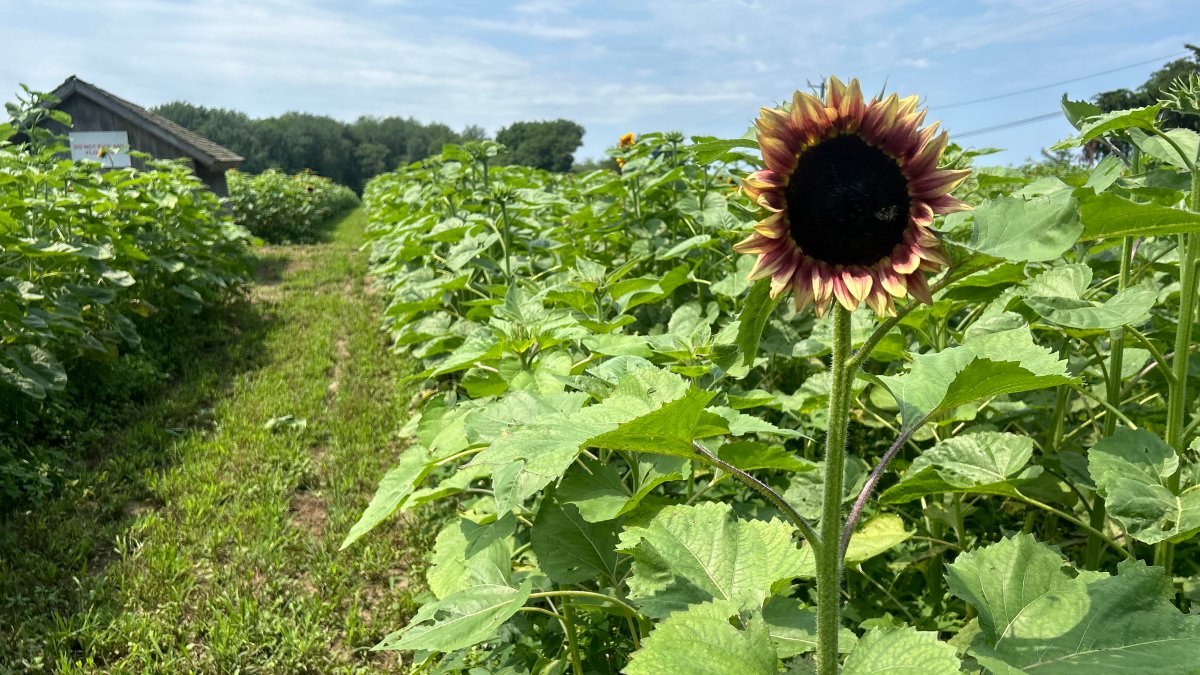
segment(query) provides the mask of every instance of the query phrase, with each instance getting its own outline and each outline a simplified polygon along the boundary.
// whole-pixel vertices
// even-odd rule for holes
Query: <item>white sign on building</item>
[[[114,131],[110,132],[69,132],[69,138],[72,160],[77,161],[87,159],[100,162],[104,167],[131,167],[127,131]]]

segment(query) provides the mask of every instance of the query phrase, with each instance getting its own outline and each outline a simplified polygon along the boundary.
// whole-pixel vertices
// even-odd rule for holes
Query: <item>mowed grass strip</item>
[[[162,399],[141,412],[59,496],[24,513],[5,516],[0,553],[0,671],[110,672],[131,673],[237,672],[288,673],[378,672],[396,665],[395,654],[368,651],[385,634],[403,625],[415,607],[411,597],[429,535],[417,518],[393,519],[341,554],[336,549],[403,447],[395,440],[413,390],[396,384],[409,365],[392,355],[378,327],[381,308],[364,283],[367,255],[357,251],[363,227],[362,211],[353,211],[338,224],[331,242],[316,246],[269,247],[260,252],[260,281],[249,304],[232,313],[231,323],[206,334],[180,337],[196,341],[195,363]]]

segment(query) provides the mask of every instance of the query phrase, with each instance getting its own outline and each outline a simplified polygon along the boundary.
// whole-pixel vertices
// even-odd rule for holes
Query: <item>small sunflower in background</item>
[[[622,149],[632,147],[636,142],[634,132],[629,132],[620,136],[618,147]]]
[[[108,149],[104,146],[100,146],[97,152],[97,158],[99,159],[104,157],[109,154]]]
[[[971,173],[966,170],[938,170],[937,165],[949,139],[945,132],[938,133],[937,123],[921,128],[927,111],[917,109],[917,97],[900,98],[895,95],[865,102],[857,79],[847,85],[831,77],[824,101],[797,90],[789,110],[761,108],[757,135],[766,167],[744,178],[742,190],[769,214],[733,249],[739,253],[759,255],[749,279],[770,278],[772,298],[791,290],[798,311],[811,304],[820,317],[834,301],[851,311],[864,302],[879,315],[895,314],[894,299],[909,295],[927,304],[933,301],[924,275],[950,263],[931,228],[935,215],[967,210],[971,207],[948,194]]]

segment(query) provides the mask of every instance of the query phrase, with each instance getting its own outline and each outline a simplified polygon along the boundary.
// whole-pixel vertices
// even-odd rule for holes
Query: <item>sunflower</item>
[[[635,143],[635,136],[633,132],[629,132],[622,135],[619,139],[619,143],[618,147],[623,148],[632,147]]]
[[[894,299],[909,295],[925,303],[933,302],[924,274],[950,264],[931,228],[934,215],[966,210],[971,207],[948,194],[971,173],[966,170],[940,170],[936,167],[949,139],[945,132],[938,133],[937,123],[921,129],[927,111],[917,109],[917,97],[899,98],[894,94],[882,99],[865,102],[857,79],[847,85],[830,77],[824,101],[797,90],[790,110],[762,108],[757,124],[759,142],[766,168],[752,173],[743,180],[742,190],[769,214],[734,249],[739,253],[759,255],[748,279],[769,278],[772,298],[791,290],[798,311],[812,303],[819,317],[835,300],[851,312],[863,301],[880,316],[895,313]]]

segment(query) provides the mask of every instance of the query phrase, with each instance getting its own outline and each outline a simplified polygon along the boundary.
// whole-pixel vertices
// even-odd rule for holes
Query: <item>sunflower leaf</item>
[[[914,628],[907,627],[873,629],[862,637],[846,659],[841,675],[959,675],[961,668],[961,663],[953,646],[946,642],[939,641],[936,633],[919,631]]]
[[[742,365],[752,366],[756,358],[762,334],[770,315],[781,300],[783,296],[774,299],[770,297],[770,279],[762,279],[755,283],[748,294],[738,319],[739,327],[736,343],[742,352]]]
[[[1088,453],[1088,469],[1101,495],[1105,497],[1109,515],[1118,521],[1134,539],[1151,544],[1166,540],[1183,541],[1200,532],[1200,486],[1193,486],[1178,493],[1168,487],[1168,480],[1179,468],[1179,458],[1175,451],[1156,435],[1143,429],[1135,430],[1121,429],[1097,443]]]
[[[1083,200],[1080,212],[1083,230],[1079,238],[1083,241],[1123,237],[1145,237],[1200,232],[1200,214],[1192,212],[1151,203],[1137,203],[1111,193],[1103,194]]]
[[[935,494],[950,493],[970,493],[1014,496],[1020,475],[1032,456],[1033,442],[1031,438],[1008,433],[984,431],[950,438],[923,452],[908,469],[901,481],[884,492],[879,498],[885,503],[900,503]],[[1041,472],[1039,468],[1023,478],[1031,478]]]
[[[898,402],[906,431],[913,428],[932,416],[971,402],[999,395],[1033,390],[1075,382],[1075,378],[1067,374],[1065,361],[1061,361],[1049,350],[1034,344],[1029,328],[1021,326],[986,334],[972,335],[960,346],[917,356],[906,374],[879,377]]]
[[[733,517],[731,505],[718,502],[707,502],[694,505],[675,505],[661,510],[643,525],[627,525],[620,535],[618,550],[633,555],[633,574],[629,580],[630,598],[648,616],[661,618],[692,604],[713,600],[726,601],[741,609],[759,608],[777,582],[799,576],[803,571],[802,556],[793,539],[793,528],[781,521],[745,520]]]
[[[1049,269],[1028,282],[1022,293],[1025,303],[1044,319],[1060,326],[1079,329],[1109,330],[1145,319],[1157,298],[1157,292],[1152,286],[1142,285],[1120,291],[1103,303],[1088,300],[1083,297],[1092,279],[1092,269],[1083,262]]]
[[[542,571],[555,583],[564,584],[578,583],[597,578],[617,580],[616,522],[591,523],[585,520],[573,504],[563,503],[556,499],[543,499],[530,534],[531,545]]]
[[[813,651],[816,647],[816,610],[811,607],[804,607],[798,599],[773,596],[767,600],[762,611],[778,656],[784,659]],[[858,638],[850,629],[841,628],[838,635],[838,650],[842,653],[850,652]]]
[[[951,592],[977,609],[981,631],[967,651],[990,671],[1000,673],[1045,673],[1089,675],[1096,673],[1194,673],[1196,653],[1200,652],[1200,615],[1183,615],[1166,597],[1171,584],[1160,568],[1148,567],[1140,562],[1120,562],[1117,575],[1072,570],[1058,553],[1023,533],[995,544],[960,555],[948,568],[947,581]]]
[[[767,627],[761,617],[754,614],[742,616],[736,603],[718,600],[694,605],[672,615],[657,625],[623,671],[629,675],[659,675],[663,673],[699,672],[718,673],[736,673],[748,675],[775,675],[779,672],[778,659]],[[703,663],[702,671],[696,670]]]
[[[469,647],[493,637],[501,625],[519,611],[527,600],[531,589],[531,582],[527,581],[518,588],[502,585],[480,585],[469,587],[442,599],[423,605],[405,628],[387,636],[376,646],[375,650],[420,650],[446,653]]]
[[[1062,189],[1045,194],[1027,197],[1017,196],[1000,197],[983,203],[975,210],[973,231],[969,242],[962,242],[966,248],[995,257],[1018,262],[1055,260],[1076,243],[1084,227],[1079,223],[1078,204],[1071,190]]]

